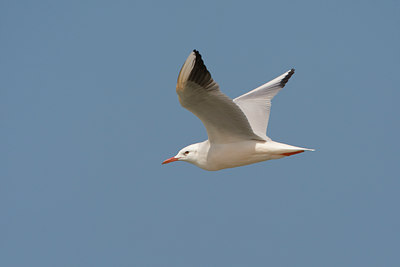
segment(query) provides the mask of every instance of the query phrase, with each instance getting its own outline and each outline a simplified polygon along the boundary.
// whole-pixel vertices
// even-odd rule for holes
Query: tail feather
[[[305,152],[306,151],[316,151],[313,149],[303,148],[285,144],[276,142],[273,143],[276,145],[276,154],[278,155],[285,156],[289,156]]]

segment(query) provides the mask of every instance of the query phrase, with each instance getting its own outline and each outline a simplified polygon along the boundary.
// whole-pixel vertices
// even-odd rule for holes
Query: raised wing
[[[194,50],[188,57],[181,69],[178,78],[176,90],[181,105],[190,111],[200,119],[206,128],[208,136],[210,142],[215,143],[228,143],[240,140],[248,140],[252,139],[259,140],[264,140],[254,133],[243,111],[228,97],[219,90],[219,86],[212,78],[205,65],[198,51]]]
[[[274,96],[284,87],[290,78],[294,73],[294,68],[269,82],[243,95],[238,97],[233,100],[241,109],[245,114],[251,126],[253,131],[256,135],[261,137],[269,141],[269,139],[266,135],[270,112],[271,106],[271,101]]]

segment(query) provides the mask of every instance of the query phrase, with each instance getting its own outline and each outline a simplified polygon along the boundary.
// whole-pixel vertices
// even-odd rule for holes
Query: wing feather
[[[271,101],[274,96],[283,88],[294,73],[294,68],[269,82],[243,95],[238,97],[233,100],[241,109],[245,114],[255,134],[265,139],[269,139],[266,135],[270,112],[271,106]]]
[[[250,139],[261,140],[265,140],[254,133],[246,116],[240,108],[228,97],[220,91],[219,86],[212,78],[203,61],[198,51],[194,50],[188,57],[181,69],[178,77],[176,91],[182,106],[190,111],[202,121],[207,131],[210,142],[217,143],[227,143]]]

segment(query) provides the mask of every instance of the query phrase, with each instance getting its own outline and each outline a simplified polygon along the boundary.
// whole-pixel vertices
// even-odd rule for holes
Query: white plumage
[[[232,100],[220,91],[219,86],[212,78],[205,65],[198,51],[194,50],[187,58],[179,73],[176,90],[181,105],[193,113],[202,121],[206,128],[208,136],[208,140],[185,147],[175,156],[164,161],[163,164],[175,161],[186,161],[206,170],[217,170],[245,165],[267,160],[280,158],[300,153],[310,149],[292,146],[272,141],[266,134],[272,98],[283,88],[293,74],[294,68],[271,81],[247,93]]]

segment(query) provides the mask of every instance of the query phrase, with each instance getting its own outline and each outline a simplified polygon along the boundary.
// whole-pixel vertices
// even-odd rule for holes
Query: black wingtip
[[[201,55],[198,50],[194,49],[193,52],[193,54],[194,52],[197,60],[197,58],[201,59],[202,58]]]
[[[293,67],[281,81],[280,84],[283,88],[284,87],[294,73],[295,71],[295,70]]]
[[[209,72],[206,67],[198,50],[194,49],[193,51],[195,54],[195,63],[191,72],[189,76],[188,80],[192,81],[206,88],[211,84],[213,83],[213,81]]]
[[[202,57],[198,50],[194,49],[193,51],[195,54],[196,58],[196,62],[202,61],[201,62],[204,66],[204,63],[202,59]]]

